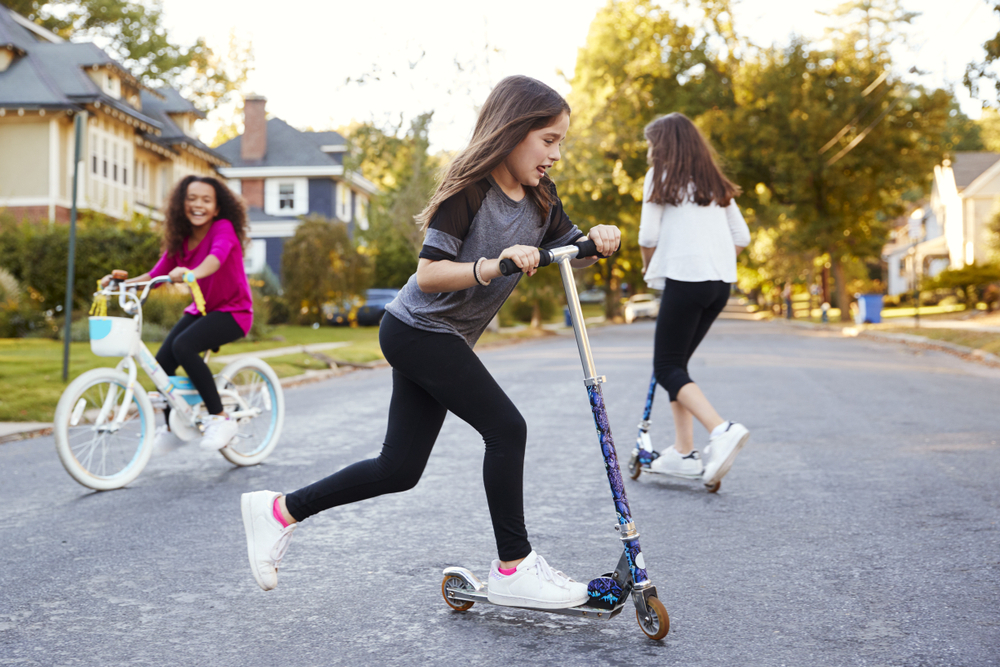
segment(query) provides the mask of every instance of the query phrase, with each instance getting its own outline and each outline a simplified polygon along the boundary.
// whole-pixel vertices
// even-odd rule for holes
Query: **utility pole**
[[[62,378],[65,383],[68,379],[69,361],[71,335],[71,315],[72,311],[75,269],[75,250],[77,211],[77,196],[80,159],[82,146],[83,129],[86,116],[85,112],[78,112],[75,117],[74,127],[75,135],[74,164],[72,184],[72,195],[70,222],[66,292],[65,306],[64,347]]]

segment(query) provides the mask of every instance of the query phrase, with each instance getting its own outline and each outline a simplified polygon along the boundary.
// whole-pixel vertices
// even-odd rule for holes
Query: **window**
[[[355,193],[354,205],[354,217],[358,227],[362,230],[368,230],[369,227],[367,215],[367,198],[359,193]]]
[[[103,143],[102,161],[103,165],[103,177],[108,179],[108,142],[105,138],[102,143]]]
[[[279,210],[286,210],[291,211],[295,210],[295,187],[294,183],[280,183],[278,187]]]
[[[264,210],[266,214],[286,218],[309,214],[309,183],[308,178],[284,178],[270,178],[264,179]]]
[[[337,189],[337,217],[344,222],[349,222],[351,219],[351,190],[342,182],[338,182]]]
[[[266,241],[262,239],[252,239],[251,244],[247,252],[244,256],[244,267],[246,275],[251,275],[259,273],[263,270],[266,264]]]

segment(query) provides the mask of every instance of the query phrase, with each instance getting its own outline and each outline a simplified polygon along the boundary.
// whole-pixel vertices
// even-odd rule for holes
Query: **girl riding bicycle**
[[[245,206],[237,196],[216,178],[190,175],[180,181],[171,194],[164,222],[163,255],[149,272],[125,282],[145,282],[158,276],[169,275],[173,282],[183,282],[185,275],[192,272],[204,295],[206,315],[201,315],[193,302],[163,342],[156,356],[157,361],[168,375],[173,375],[178,366],[182,366],[204,401],[209,417],[204,420],[205,430],[200,445],[207,450],[222,450],[237,433],[238,425],[226,415],[211,371],[201,357],[201,353],[244,337],[250,329],[253,319],[251,291],[244,270],[242,250],[247,240],[247,223]],[[172,446],[175,437],[169,432],[169,407],[167,423],[158,430],[156,447]],[[110,274],[102,279],[102,285],[107,285],[111,278]]]
[[[266,490],[242,495],[241,505],[252,573],[264,591],[276,587],[278,566],[297,522],[330,508],[412,488],[420,478],[448,410],[479,430],[485,442],[483,476],[499,557],[493,563],[489,580],[489,600],[498,604],[552,609],[582,605],[588,598],[586,584],[575,582],[553,569],[531,549],[524,522],[522,488],[526,425],[520,413],[471,348],[518,283],[521,275],[501,276],[499,259],[509,258],[530,277],[540,262],[538,247],[555,248],[589,237],[603,256],[613,253],[621,242],[618,228],[598,224],[586,236],[567,218],[547,171],[560,157],[560,145],[569,127],[570,109],[560,95],[544,84],[525,76],[506,77],[490,94],[480,112],[470,144],[451,163],[430,202],[418,218],[427,232],[416,272],[386,310],[379,332],[382,352],[392,367],[393,390],[384,445],[378,458],[359,462],[287,496]],[[589,266],[595,259],[573,260],[574,267]]]

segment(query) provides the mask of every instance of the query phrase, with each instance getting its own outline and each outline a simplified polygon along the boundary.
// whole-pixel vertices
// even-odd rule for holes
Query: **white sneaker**
[[[720,481],[728,472],[735,458],[750,436],[748,429],[741,424],[729,422],[726,432],[711,438],[708,446],[704,449],[705,466],[702,478],[705,486],[711,486]]]
[[[209,415],[203,419],[203,424],[205,425],[204,434],[200,442],[200,447],[205,450],[216,451],[226,447],[238,431],[238,425],[236,421],[221,415]]]
[[[160,453],[174,451],[182,446],[186,443],[179,438],[165,425],[158,426],[154,434],[154,439],[153,450]]]
[[[289,544],[292,533],[298,524],[294,523],[284,528],[273,515],[273,503],[281,494],[267,490],[242,494],[241,499],[241,509],[247,542],[248,556],[254,578],[262,589],[266,591],[276,588],[277,583],[277,569]]]
[[[650,470],[657,473],[665,474],[693,479],[697,479],[702,477],[704,470],[700,456],[697,451],[693,451],[686,455],[681,454],[672,446],[660,453],[659,457],[652,461],[650,465]]]
[[[561,572],[552,569],[543,558],[532,551],[516,568],[516,573],[509,575],[502,575],[499,571],[499,560],[493,560],[488,583],[488,601],[498,605],[545,609],[558,609],[579,606],[587,602],[589,598],[586,584],[576,582]]]

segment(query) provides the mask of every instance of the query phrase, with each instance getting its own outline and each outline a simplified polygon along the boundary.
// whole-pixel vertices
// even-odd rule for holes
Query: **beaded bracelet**
[[[486,286],[490,284],[492,280],[483,280],[481,270],[482,263],[486,261],[486,257],[481,257],[474,265],[474,277],[477,283],[482,286]]]

